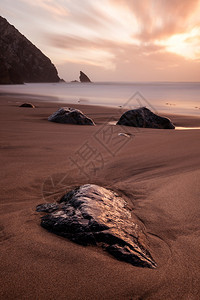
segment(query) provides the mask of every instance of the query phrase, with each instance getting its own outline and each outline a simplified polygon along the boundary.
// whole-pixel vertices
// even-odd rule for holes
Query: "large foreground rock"
[[[58,76],[57,70],[48,57],[46,56],[24,36],[18,31],[15,27],[8,23],[6,19],[0,16],[0,84],[20,84],[26,82],[57,82],[61,79]]]
[[[91,81],[87,75],[81,71],[80,72],[80,77],[79,75],[80,82],[91,82]]]
[[[122,115],[117,123],[117,125],[122,125],[136,127],[141,127],[163,129],[175,129],[175,127],[171,121],[167,118],[158,116],[145,107],[141,107],[141,108],[130,110],[126,112]]]
[[[85,115],[79,110],[74,108],[70,108],[64,107],[62,108],[61,108],[50,116],[49,115],[48,120],[53,122],[69,124],[86,125],[95,125],[92,119],[89,118]]]
[[[122,198],[112,191],[96,185],[86,184],[71,191],[62,197],[59,204],[49,204],[39,205],[36,210],[49,213],[41,218],[41,226],[58,235],[68,238],[77,243],[84,245],[100,245],[111,254],[118,259],[131,263],[132,265],[151,268],[155,268],[156,264],[151,255],[148,249],[145,235],[141,228],[138,220],[127,207],[127,203]]]

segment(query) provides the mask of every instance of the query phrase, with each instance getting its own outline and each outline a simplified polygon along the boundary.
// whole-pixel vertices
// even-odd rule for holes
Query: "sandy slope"
[[[199,232],[200,158],[199,154],[200,138],[200,130],[168,130],[138,129],[116,126],[104,125],[110,120],[119,118],[120,111],[101,107],[81,106],[82,111],[97,122],[97,126],[76,126],[51,123],[46,119],[60,104],[36,103],[37,109],[19,108],[20,99],[0,98],[0,126],[1,136],[0,145],[1,165],[0,182],[1,186],[0,221],[0,246],[1,250],[0,269],[1,276],[0,299],[183,299],[194,300],[199,299],[200,289],[200,241]],[[152,255],[158,264],[158,268],[154,270],[134,267],[126,263],[118,261],[97,247],[83,247],[48,232],[40,227],[40,214],[35,212],[35,206],[46,201],[52,201],[73,187],[88,182],[99,184],[117,191],[125,197],[142,223],[147,234]],[[200,126],[200,119],[190,117],[170,116],[177,126]],[[131,139],[118,135],[119,131],[132,134]],[[73,161],[80,164],[79,170]]]

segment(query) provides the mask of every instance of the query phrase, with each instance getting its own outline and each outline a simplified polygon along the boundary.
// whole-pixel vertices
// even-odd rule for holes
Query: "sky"
[[[200,0],[55,0],[0,0],[0,15],[4,17],[22,33],[46,55],[50,58],[58,70],[59,76],[67,81],[78,79],[80,70],[86,73],[92,81],[200,81]]]

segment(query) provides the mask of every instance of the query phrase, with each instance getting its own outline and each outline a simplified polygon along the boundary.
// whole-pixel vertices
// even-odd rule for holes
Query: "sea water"
[[[200,82],[133,82],[108,82],[86,83],[73,83],[62,82],[58,83],[29,83],[22,85],[0,85],[0,94],[19,96],[25,99],[25,98],[29,97],[46,101],[63,103],[63,107],[66,103],[73,104],[78,104],[99,105],[115,107],[123,107],[129,109],[133,109],[141,106],[145,106],[155,112],[161,113],[173,113],[191,115],[200,115]]]

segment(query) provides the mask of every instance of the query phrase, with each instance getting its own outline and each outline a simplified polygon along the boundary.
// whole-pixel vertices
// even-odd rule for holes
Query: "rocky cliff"
[[[57,82],[61,79],[58,77],[58,73],[55,67],[51,62],[49,58],[47,57],[35,46],[13,26],[8,23],[6,19],[0,16],[0,84],[18,84],[26,82]]]

